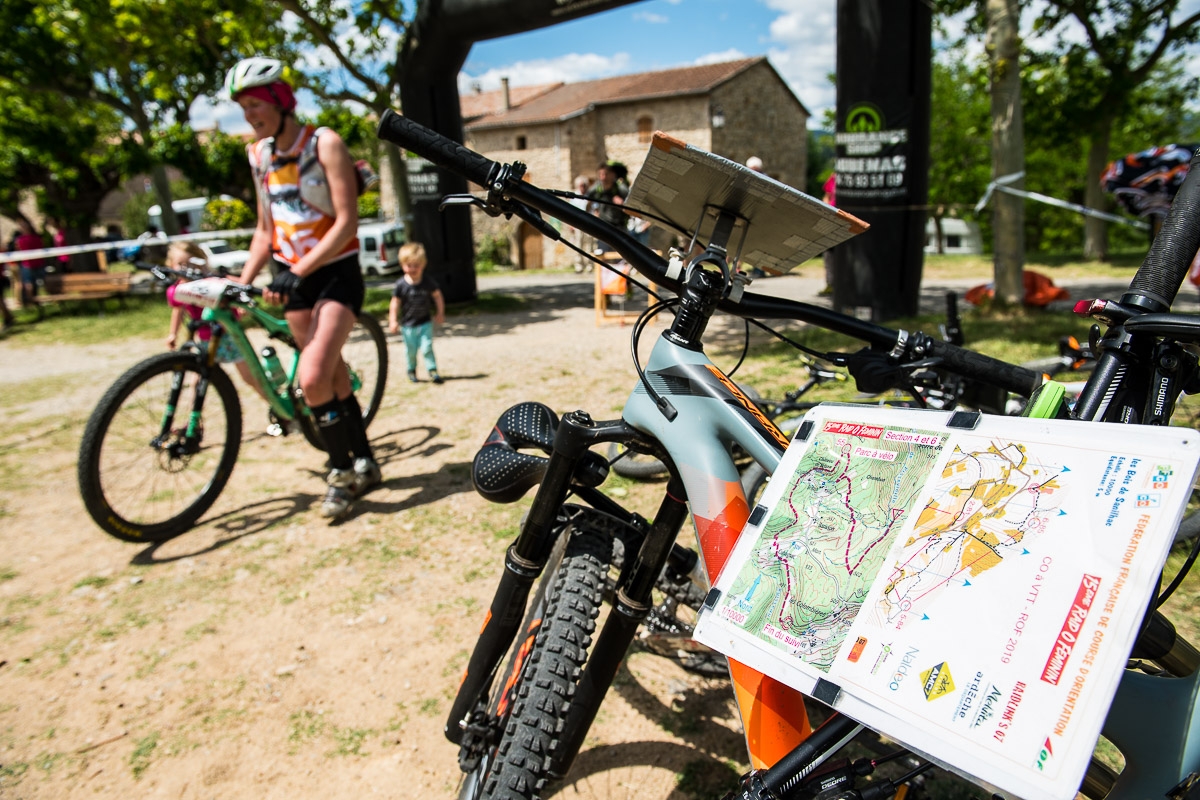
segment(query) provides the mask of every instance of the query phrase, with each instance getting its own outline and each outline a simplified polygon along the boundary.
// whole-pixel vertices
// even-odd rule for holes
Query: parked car
[[[197,242],[208,258],[209,266],[214,271],[223,266],[234,274],[239,273],[250,254],[248,250],[234,250],[224,239],[210,239]]]
[[[404,228],[393,222],[368,221],[360,222],[358,230],[360,264],[364,275],[373,277],[392,274],[400,271],[399,256],[399,247],[405,243]]]

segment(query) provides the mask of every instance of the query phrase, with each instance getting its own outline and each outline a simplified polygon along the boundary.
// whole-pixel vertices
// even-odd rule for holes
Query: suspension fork
[[[519,535],[506,552],[504,570],[450,711],[444,731],[446,738],[456,744],[462,744],[464,730],[479,698],[488,688],[497,668],[516,636],[525,612],[531,587],[541,574],[555,543],[554,532],[559,509],[566,500],[576,468],[591,444],[620,437],[614,429],[636,433],[623,422],[596,423],[582,410],[563,415],[559,423],[545,473]]]
[[[665,497],[626,577],[617,588],[610,613],[581,675],[548,771],[552,776],[561,777],[567,773],[632,642],[638,628],[653,606],[652,591],[665,566],[680,554],[674,542],[688,514],[685,488],[673,469]]]
[[[177,369],[173,373],[170,387],[160,426],[160,434],[155,443],[160,446],[170,441],[175,415],[184,386],[186,369]],[[198,435],[204,401],[209,384],[207,371],[203,357],[198,356],[197,361],[200,365],[197,384],[195,388],[195,398],[184,434],[186,441],[194,441]]]

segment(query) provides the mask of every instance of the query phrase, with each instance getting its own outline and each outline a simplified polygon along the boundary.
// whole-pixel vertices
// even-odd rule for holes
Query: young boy
[[[425,277],[426,253],[422,244],[409,242],[400,248],[399,258],[404,274],[396,283],[389,309],[389,333],[401,331],[406,350],[408,380],[416,382],[416,357],[419,349],[432,383],[442,384],[443,380],[439,374],[433,350],[433,323],[444,324],[444,300],[439,288],[432,278]]]

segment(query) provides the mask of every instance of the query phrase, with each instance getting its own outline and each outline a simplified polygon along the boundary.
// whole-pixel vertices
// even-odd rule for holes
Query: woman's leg
[[[362,413],[348,408],[339,395],[351,396],[349,376],[339,353],[356,321],[356,314],[346,306],[333,301],[322,301],[311,311],[289,311],[287,317],[297,342],[302,344],[298,378],[306,400],[315,417],[329,456],[331,471],[327,480],[329,488],[321,508],[323,516],[334,518],[345,514],[355,496],[380,481],[379,469],[368,456],[361,456],[357,464],[351,457],[362,449],[362,443],[356,448],[356,440],[365,437],[360,418],[352,423],[348,421],[350,413]]]
[[[251,372],[247,364],[244,360],[239,360],[233,363],[245,383],[253,389],[262,399],[267,400],[267,396],[265,392]]]

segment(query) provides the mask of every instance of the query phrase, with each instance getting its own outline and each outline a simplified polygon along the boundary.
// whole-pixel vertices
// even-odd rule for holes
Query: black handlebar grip
[[[498,173],[501,165],[440,134],[402,116],[389,109],[381,117],[377,133],[378,138],[396,144],[456,173],[481,186],[488,186],[493,176]]]
[[[1146,258],[1131,282],[1123,301],[1149,307],[1150,311],[1167,311],[1172,304],[1200,246],[1200,151],[1196,151],[1190,163],[1189,171],[1174,200],[1167,218],[1154,241]],[[1161,304],[1161,308],[1154,307],[1154,303]]]
[[[941,358],[948,369],[959,375],[998,387],[1028,398],[1042,382],[1042,376],[1037,372],[935,339],[929,339],[930,354]]]

